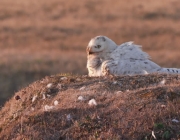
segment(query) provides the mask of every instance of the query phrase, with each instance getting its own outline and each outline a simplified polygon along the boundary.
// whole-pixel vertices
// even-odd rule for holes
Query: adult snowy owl
[[[158,65],[150,60],[150,58],[148,54],[142,51],[141,46],[137,45],[132,42],[127,42],[120,45],[118,45],[113,41],[107,37],[105,36],[98,36],[91,39],[87,47],[87,66],[89,74],[89,76],[96,76],[115,75],[133,75],[137,74],[158,73],[163,73],[176,74],[180,73],[180,69],[174,68],[163,68]]]

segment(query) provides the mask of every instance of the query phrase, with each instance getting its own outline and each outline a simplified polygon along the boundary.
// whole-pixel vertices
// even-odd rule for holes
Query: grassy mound
[[[149,140],[156,139],[176,139],[180,138],[180,81],[178,75],[164,75],[150,74],[148,75],[127,76],[115,77],[102,77],[92,78],[85,76],[61,75],[51,76],[35,82],[32,84],[16,93],[3,107],[0,112],[0,139],[15,139],[19,140],[26,139],[60,140],[67,139],[139,139]]]

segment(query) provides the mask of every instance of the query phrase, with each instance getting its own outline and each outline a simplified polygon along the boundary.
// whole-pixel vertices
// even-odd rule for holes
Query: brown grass
[[[74,139],[120,139],[124,140],[134,139],[153,140],[152,131],[153,131],[157,139],[167,140],[180,138],[180,124],[172,121],[174,119],[180,121],[180,83],[178,75],[162,75],[150,74],[152,75],[141,76],[143,75],[130,76],[99,78],[91,78],[86,76],[58,75],[44,78],[17,92],[5,105],[0,112],[0,139],[14,139],[18,140],[25,139],[41,139],[45,140]],[[97,106],[89,106],[88,101],[93,98],[97,101]],[[45,105],[53,106],[54,108],[48,111],[44,111]],[[86,100],[82,101],[77,100],[79,96],[83,96]],[[53,83],[50,88],[46,87],[49,83]],[[58,101],[58,105],[54,106],[54,101]],[[166,81],[165,84],[161,84],[162,79]],[[61,79],[65,76],[68,79]],[[32,100],[36,95],[36,100]],[[42,97],[46,95],[46,99]]]
[[[1,72],[0,76],[2,80],[0,84],[0,91],[3,99],[11,96],[13,92],[35,80],[51,74],[62,73],[86,74],[86,56],[85,49],[90,39],[91,38],[98,35],[105,35],[111,38],[120,45],[122,42],[133,40],[134,42],[143,46],[143,50],[147,51],[152,57],[154,61],[163,66],[170,67],[180,67],[179,58],[179,46],[180,42],[179,38],[180,34],[179,23],[180,18],[179,14],[180,8],[178,0],[168,1],[163,2],[150,0],[150,1],[143,0],[135,1],[131,0],[125,1],[93,0],[80,1],[68,0],[68,3],[64,0],[45,0],[41,1],[29,0],[24,1],[22,0],[1,0],[0,9],[0,47],[1,51],[0,56],[0,64]],[[16,80],[20,78],[21,80]]]

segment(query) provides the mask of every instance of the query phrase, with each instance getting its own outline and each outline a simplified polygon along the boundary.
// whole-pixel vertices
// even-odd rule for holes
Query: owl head
[[[116,43],[107,37],[105,36],[97,36],[93,38],[92,38],[89,43],[87,47],[86,51],[88,55],[97,54],[101,53],[110,52],[116,48],[117,47]]]

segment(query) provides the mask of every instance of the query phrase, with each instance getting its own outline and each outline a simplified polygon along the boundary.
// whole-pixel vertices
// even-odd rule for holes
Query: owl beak
[[[86,51],[88,55],[93,54],[93,52],[91,52],[91,48],[89,47],[87,47]]]

